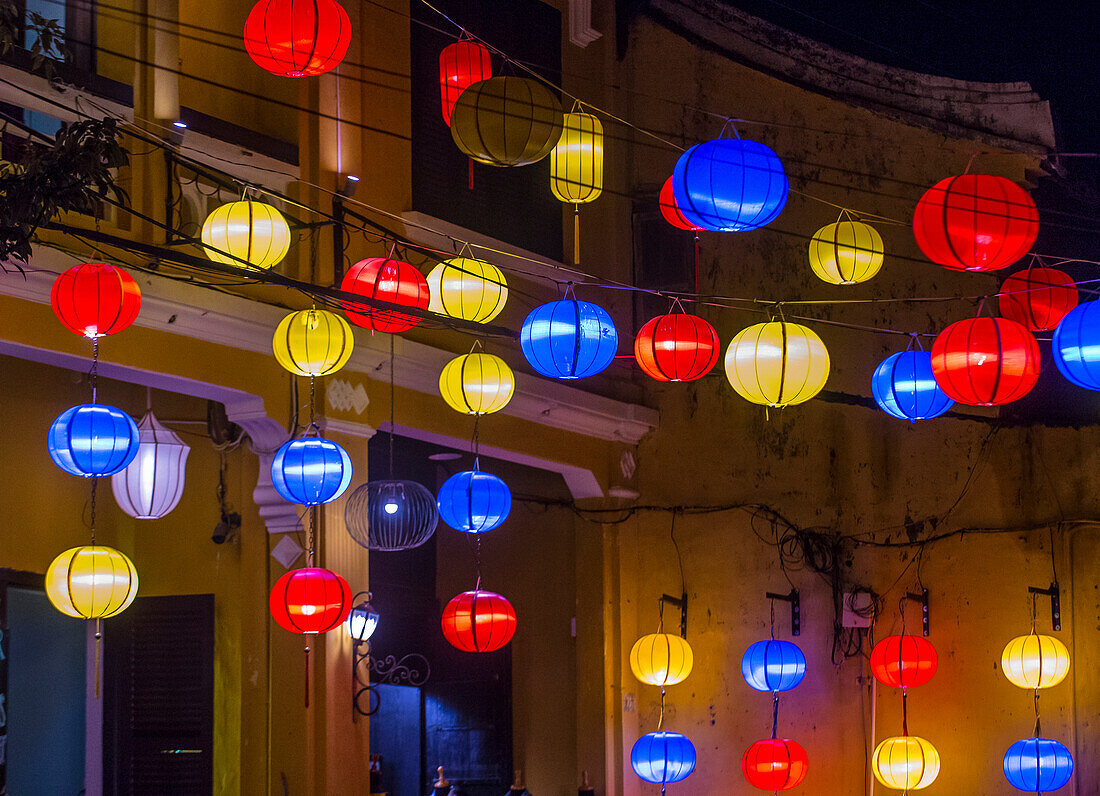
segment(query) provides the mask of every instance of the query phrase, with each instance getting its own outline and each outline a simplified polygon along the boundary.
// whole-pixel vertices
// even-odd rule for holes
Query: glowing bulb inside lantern
[[[309,616],[313,615],[317,610],[316,606],[309,604],[304,604],[301,609],[303,615]]]
[[[385,504],[383,508],[386,513],[391,515],[396,513],[398,511],[399,507],[397,503],[391,501]]]

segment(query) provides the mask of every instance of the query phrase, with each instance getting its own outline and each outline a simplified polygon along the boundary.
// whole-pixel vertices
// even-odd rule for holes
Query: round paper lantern
[[[1050,792],[1061,788],[1068,784],[1073,772],[1073,759],[1068,749],[1059,742],[1044,738],[1030,738],[1017,741],[1006,751],[1003,762],[1004,773],[1010,784],[1019,790],[1036,793]]]
[[[989,271],[1007,267],[1022,258],[1034,244],[1038,231],[1038,212],[1034,201],[1027,192],[1009,179],[991,175],[968,174],[943,179],[925,192],[918,202],[914,213],[913,228],[917,244],[929,259],[952,270]]]
[[[678,782],[688,777],[694,770],[697,760],[696,750],[690,740],[681,733],[663,731],[649,732],[640,737],[633,746],[631,754],[631,764],[636,774],[644,781],[657,784],[664,784]]]
[[[483,533],[499,527],[509,515],[512,503],[511,491],[500,477],[474,469],[453,474],[443,483],[437,496],[437,508],[442,521],[455,530],[470,533]]]
[[[895,353],[889,356],[878,365],[871,379],[872,395],[878,406],[889,415],[912,422],[937,417],[950,409],[955,403],[940,388],[934,377],[930,353],[920,350]]]
[[[277,451],[271,463],[271,479],[276,491],[288,502],[310,506],[328,503],[342,495],[350,483],[353,470],[350,457],[344,448],[335,442],[319,437],[308,436],[283,443]]]
[[[247,18],[244,29],[245,50],[256,64],[272,74],[289,77],[307,77],[323,74],[338,66],[344,57],[350,43],[352,30],[349,16],[342,6],[334,0],[260,0],[252,9]]]
[[[592,376],[604,370],[614,359],[618,345],[618,334],[613,321],[605,309],[593,303],[570,298],[539,305],[528,314],[521,327],[520,340],[521,349],[528,363],[540,374],[557,379],[577,379]]]
[[[1004,317],[1017,322],[1032,331],[1047,331],[1055,328],[1060,322],[1078,303],[1079,299],[1077,287],[1072,278],[1061,270],[1049,268],[1030,268],[1011,275],[1003,281],[998,299],[1000,314]]]
[[[279,211],[270,205],[258,201],[244,200],[225,204],[217,208],[206,218],[201,231],[201,236],[206,256],[213,261],[236,267],[245,267],[241,260],[257,269],[268,269],[280,262],[288,253],[291,239],[289,226]]]
[[[940,765],[940,757],[934,746],[925,739],[915,736],[899,736],[885,739],[875,749],[872,759],[872,770],[877,780],[886,787],[897,790],[918,790],[929,786],[938,776]]]
[[[517,620],[516,614],[510,602],[499,594],[479,589],[461,593],[448,602],[442,613],[441,625],[444,636],[451,645],[464,652],[479,653],[492,652],[502,648],[510,642],[516,630]]]
[[[634,348],[635,358],[642,370],[655,380],[677,382],[698,380],[711,371],[718,360],[720,352],[720,342],[715,328],[704,319],[696,315],[681,313],[671,313],[650,319],[640,329],[635,339]]]
[[[355,343],[350,325],[340,316],[327,310],[310,309],[289,313],[279,324],[273,336],[273,350],[278,363],[290,372],[301,376],[318,377],[334,373],[342,368],[350,358]]]
[[[673,190],[673,177],[670,175],[663,184],[659,193],[658,202],[660,211],[665,220],[674,227],[689,231],[700,231],[704,228],[694,225],[684,217],[677,205]]]
[[[769,147],[757,142],[740,139],[717,139],[692,146],[679,157],[673,173],[673,193],[676,205],[687,222],[702,229],[725,232],[735,232],[756,229],[771,223],[782,211],[788,197],[788,181],[779,157]]]
[[[141,304],[141,291],[135,280],[126,272],[112,265],[103,263],[86,263],[69,268],[57,276],[51,288],[51,304],[55,314],[65,327],[76,334],[92,338],[114,334],[128,328],[137,317]]]
[[[430,294],[427,282],[418,269],[406,262],[385,258],[369,258],[352,265],[341,281],[341,290],[371,299],[424,310],[428,308]],[[343,307],[352,323],[371,330],[392,333],[407,331],[420,323],[420,317],[386,310],[373,309],[344,301]]]
[[[923,637],[907,635],[893,635],[880,640],[872,650],[870,658],[870,668],[876,679],[885,686],[896,688],[916,687],[927,683],[935,673],[938,665],[938,657],[933,645]]]
[[[563,130],[551,153],[550,164],[550,181],[552,194],[561,202],[578,204],[591,202],[598,198],[603,190],[603,146],[604,136],[602,124],[594,115],[581,112],[571,112],[564,115]]]
[[[423,486],[415,482],[402,480],[369,481],[356,489],[349,497],[345,507],[345,524],[350,536],[360,545],[371,550],[392,551],[412,549],[426,542],[435,531],[439,518],[435,497]]]
[[[981,406],[1001,405],[1021,398],[1034,387],[1040,373],[1040,352],[1034,336],[1020,324],[1006,319],[981,317],[952,323],[935,338],[931,353],[931,365],[935,379],[944,393],[959,403]]]
[[[469,86],[492,76],[491,59],[489,50],[475,41],[461,40],[444,47],[439,56],[439,78],[443,120],[450,127],[453,107],[461,93]]]
[[[875,276],[881,268],[884,258],[884,248],[882,238],[875,228],[861,221],[843,220],[825,226],[815,232],[809,246],[809,259],[813,272],[824,282],[839,285],[849,285],[864,282]]]
[[[1079,305],[1068,313],[1056,327],[1052,340],[1052,351],[1055,364],[1064,377],[1079,387],[1091,390],[1100,390],[1100,302],[1090,301]]]
[[[1049,688],[1059,684],[1067,676],[1070,666],[1070,658],[1068,648],[1058,639],[1052,636],[1032,634],[1015,638],[1007,644],[1003,651],[1001,663],[1003,673],[1013,685],[1030,690]]]
[[[508,295],[507,281],[499,268],[483,260],[459,257],[439,263],[429,273],[426,279],[430,295],[428,309],[433,312],[477,323],[486,323],[494,319],[504,308]]]
[[[58,611],[72,617],[86,619],[102,619],[118,615],[134,601],[138,588],[138,577],[136,569],[128,557],[114,548],[97,545],[70,548],[55,558],[48,567],[45,579],[45,591],[50,601]]]
[[[278,625],[289,632],[305,634],[325,633],[341,625],[347,617],[352,606],[352,595],[349,585],[339,574],[327,569],[315,567],[307,567],[286,572],[277,581],[271,591],[269,601],[270,612]]]
[[[727,377],[733,387],[741,396],[754,403],[777,407],[803,403],[818,394],[826,383],[830,369],[830,357],[821,339],[810,328],[794,323],[774,321],[750,326],[737,334],[727,348],[724,365]]]
[[[800,648],[794,643],[783,640],[770,639],[754,643],[747,650],[742,659],[742,674],[747,684],[755,690],[775,692],[791,690],[802,682],[806,671],[806,659]]]
[[[137,519],[157,519],[165,516],[177,506],[182,496],[186,463],[190,448],[179,436],[162,425],[150,410],[138,424],[139,440],[136,456],[126,468],[111,477],[111,486],[116,502],[125,513]]]
[[[494,413],[504,408],[511,400],[515,387],[515,377],[508,365],[499,356],[483,353],[473,353],[459,356],[447,363],[440,375],[439,382],[440,393],[449,406],[460,413],[476,415]]]
[[[742,771],[749,784],[759,789],[768,791],[789,790],[801,784],[805,778],[808,770],[808,758],[803,746],[789,739],[766,739],[755,742],[747,749],[742,758]]]
[[[630,667],[636,678],[643,683],[662,687],[680,683],[688,677],[693,667],[693,652],[687,641],[678,635],[663,633],[643,635],[635,642],[630,653]]]
[[[56,465],[69,474],[86,477],[106,477],[124,470],[136,457],[140,441],[140,435],[136,424],[128,414],[112,406],[101,404],[84,404],[72,407],[57,417],[48,431],[47,444],[50,455]]]
[[[476,161],[495,166],[520,166],[537,162],[549,154],[561,135],[564,119],[559,101],[548,88],[536,80],[519,77],[494,77],[472,84],[460,94],[453,107],[451,118],[451,132],[454,142],[464,154]]]

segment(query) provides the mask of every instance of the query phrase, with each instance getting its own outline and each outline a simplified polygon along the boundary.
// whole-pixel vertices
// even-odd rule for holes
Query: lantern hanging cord
[[[775,607],[773,598],[769,598],[770,614],[770,638],[775,641]]]
[[[96,497],[97,493],[98,477],[94,476],[91,479],[90,514],[91,543],[93,547],[96,543]]]
[[[1034,704],[1035,722],[1034,733],[1036,738],[1040,738],[1042,735],[1040,713],[1040,691],[1037,687],[1034,691]]]
[[[92,392],[92,402],[94,405],[97,401],[98,363],[98,336],[93,336],[92,341],[92,362],[89,374],[89,381]]]
[[[684,572],[683,561],[679,545],[675,535],[676,523],[677,516],[683,512],[679,509],[674,509],[672,513],[670,528],[670,538],[676,552],[678,565],[681,578],[681,594],[686,594],[686,580]],[[663,612],[663,601],[662,604],[662,614]]]
[[[902,690],[902,735],[907,737],[909,736],[907,721],[907,689],[903,687]]]
[[[394,446],[395,424],[395,398],[394,375],[395,349],[395,337],[392,333],[390,336],[390,425],[389,448],[389,476],[392,481],[394,477]]]
[[[311,430],[316,427],[315,410],[315,378],[311,373],[310,378],[309,414],[309,426]]]
[[[314,564],[314,519],[316,510],[316,506],[310,506],[308,509],[309,516],[308,521],[307,546],[308,566],[312,568]]]
[[[779,691],[773,691],[773,718],[771,732],[771,739],[776,739],[777,737],[778,713],[779,709]]]
[[[663,729],[663,724],[665,713],[666,690],[664,685],[662,683],[660,695],[660,709],[657,730],[660,731]]]

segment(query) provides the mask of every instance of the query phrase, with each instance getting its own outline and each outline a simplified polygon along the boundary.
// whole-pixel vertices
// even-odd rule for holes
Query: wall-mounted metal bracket
[[[929,594],[927,588],[922,588],[921,593],[907,593],[905,598],[920,604],[922,609],[922,636],[928,637],[930,630],[929,603]]]
[[[801,626],[800,596],[798,590],[792,588],[791,592],[785,595],[768,592],[765,595],[768,600],[779,600],[791,603],[791,634],[796,637],[800,636]]]
[[[680,609],[680,634],[682,638],[686,638],[687,624],[687,613],[688,597],[685,591],[679,599],[666,594],[663,594],[659,600],[662,610],[665,603]]]
[[[1060,588],[1058,582],[1053,582],[1048,589],[1043,589],[1036,587],[1029,587],[1028,592],[1033,595],[1045,595],[1051,597],[1052,621],[1052,626],[1054,631],[1061,631],[1060,598]]]

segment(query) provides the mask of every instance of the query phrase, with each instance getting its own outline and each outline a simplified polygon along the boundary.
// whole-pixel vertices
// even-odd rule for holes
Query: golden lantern
[[[1060,683],[1067,676],[1070,665],[1070,656],[1067,647],[1058,639],[1052,636],[1031,633],[1025,636],[1018,637],[1009,642],[1004,649],[1001,662],[1003,673],[1011,683],[1021,688],[1032,690],[1052,687]]]
[[[92,545],[72,548],[57,556],[50,565],[45,576],[45,589],[50,602],[62,613],[72,617],[86,619],[103,619],[119,614],[133,602],[138,589],[138,577],[135,567],[128,557],[119,551],[107,546]]]
[[[876,229],[865,223],[854,220],[842,220],[823,227],[813,234],[809,247],[809,260],[814,273],[825,282],[840,285],[849,285],[864,282],[875,276],[881,268],[884,258],[884,248],[882,238]]]
[[[496,412],[504,408],[510,401],[515,388],[515,377],[508,365],[499,356],[483,353],[471,353],[454,358],[444,367],[439,380],[440,393],[448,405],[460,413],[478,415]]]
[[[802,403],[816,396],[825,385],[830,371],[830,357],[824,344],[814,332],[803,325],[781,321],[754,324],[738,333],[727,348],[724,365],[728,380],[738,393],[751,402],[772,407],[780,407]]]
[[[601,195],[603,188],[603,144],[604,138],[602,124],[594,115],[574,111],[564,115],[563,131],[551,154],[550,163],[550,183],[553,194],[561,202],[579,204],[593,201]]]
[[[464,154],[478,162],[501,167],[528,165],[546,157],[557,142],[562,130],[563,116],[560,104],[550,89],[537,80],[522,77],[500,76],[473,83],[460,94],[453,107],[451,118],[451,134],[456,145]]]
[[[887,788],[905,791],[922,789],[930,785],[937,778],[940,767],[940,757],[934,746],[928,741],[919,737],[907,735],[887,738],[876,747],[872,759],[872,770],[877,780]]]
[[[350,325],[338,314],[324,310],[310,309],[290,313],[281,320],[274,334],[272,343],[275,356],[280,365],[290,372],[301,376],[318,377],[336,372],[346,364],[352,353],[354,340]]]
[[[206,219],[202,227],[201,236],[206,255],[210,259],[223,264],[242,267],[242,260],[259,269],[270,268],[280,262],[288,252],[291,238],[289,226],[279,211],[270,205],[258,201],[244,200],[225,204],[215,209]]]
[[[693,667],[693,652],[687,641],[678,635],[663,633],[643,635],[633,646],[630,653],[630,663],[631,669],[637,679],[644,683],[663,687],[680,683],[688,677]]]
[[[508,298],[507,282],[501,270],[491,263],[479,259],[458,257],[436,264],[427,277],[430,295],[428,310],[451,317],[479,323],[486,323],[492,320],[503,310]]]

